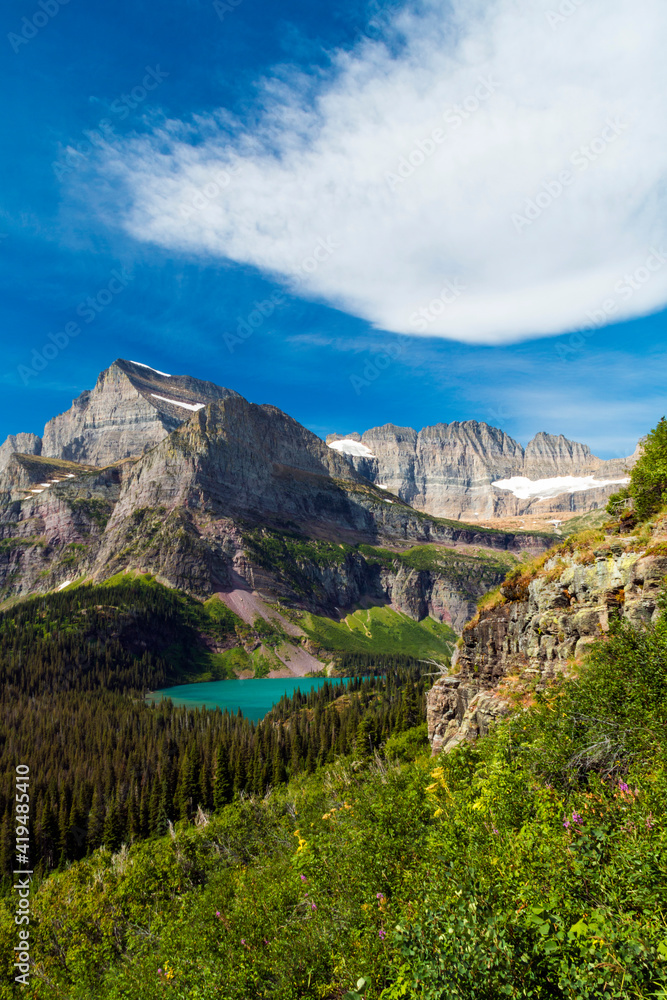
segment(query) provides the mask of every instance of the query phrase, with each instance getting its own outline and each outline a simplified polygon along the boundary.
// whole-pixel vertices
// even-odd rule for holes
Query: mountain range
[[[5,601],[131,574],[146,577],[205,601],[217,594],[240,623],[235,641],[249,653],[260,650],[273,671],[303,673],[319,669],[337,649],[359,650],[377,634],[398,651],[402,634],[421,624],[420,641],[447,643],[473,613],[478,597],[499,583],[524,552],[540,553],[553,541],[553,533],[492,529],[444,517],[437,510],[462,508],[492,489],[493,477],[587,475],[620,476],[618,464],[600,462],[584,446],[541,434],[525,449],[496,429],[473,423],[442,425],[419,432],[390,426],[326,443],[275,406],[252,404],[232,390],[186,376],[172,376],[136,362],[117,360],[66,411],[48,422],[41,438],[27,433],[10,436],[0,449],[0,595]],[[278,628],[281,640],[268,643],[263,622]]]
[[[572,516],[605,506],[609,497],[627,477],[638,456],[638,452],[627,458],[605,461],[593,455],[588,446],[540,431],[525,447],[497,428],[474,420],[426,427],[419,431],[390,424],[370,429],[364,433],[333,434],[326,437],[329,445],[344,454],[359,472],[372,482],[386,487],[416,508],[437,516],[489,524],[502,519],[523,519],[526,525],[565,520]]]

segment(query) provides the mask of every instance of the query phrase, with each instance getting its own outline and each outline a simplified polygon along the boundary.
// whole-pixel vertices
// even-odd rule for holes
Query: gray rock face
[[[41,455],[42,441],[37,435],[30,433],[20,433],[16,435],[10,435],[0,447],[0,473],[4,470],[12,456],[16,453],[20,453],[30,455]]]
[[[594,476],[598,480],[622,479],[636,459],[636,454],[626,460],[604,461],[593,455],[587,446],[541,432],[524,448],[501,430],[475,420],[427,427],[419,432],[390,424],[369,430],[363,434],[328,435],[327,444],[350,438],[367,447],[373,457],[347,454],[348,461],[365,477],[384,486],[418,509],[437,516],[468,520],[523,516],[533,513],[585,512],[605,505],[609,495],[618,489],[617,484],[569,493],[563,492],[554,497],[521,499],[492,485],[495,481],[524,477],[532,481],[567,476]]]
[[[591,553],[559,552],[545,564],[544,570],[525,586],[504,584],[505,602],[482,612],[462,630],[463,645],[457,650],[453,664],[458,674],[440,679],[427,696],[429,731],[433,752],[483,733],[485,724],[509,710],[505,698],[509,683],[516,696],[522,693],[528,698],[568,668],[568,663],[584,656],[589,646],[609,629],[610,619],[617,615],[637,624],[656,617],[661,586],[667,572],[667,556],[654,553],[633,539],[615,539]]]
[[[551,538],[452,526],[433,521],[364,480],[347,461],[301,425],[274,407],[251,404],[240,397],[230,397],[201,410],[133,465],[127,474],[93,571],[101,576],[122,551],[130,561],[138,555],[132,531],[136,512],[162,510],[166,521],[178,514],[181,536],[189,551],[196,535],[200,560],[193,559],[198,583],[184,585],[185,569],[179,569],[179,585],[201,594],[203,572],[207,577],[209,590],[227,577],[229,525],[239,522],[329,540],[375,544],[433,542],[449,545],[478,545],[487,548],[545,550]],[[335,593],[343,593],[337,603],[353,603],[345,598],[346,587],[359,594],[352,569],[348,578],[330,591],[335,604]],[[432,583],[428,597],[419,598],[424,606],[443,598]],[[474,598],[469,592],[456,616],[459,624]],[[164,559],[153,554],[161,571],[164,575]],[[319,588],[325,587],[322,577],[316,581]],[[171,550],[173,538],[164,543]],[[150,551],[155,550],[158,531]]]
[[[161,441],[191,416],[195,409],[212,401],[237,396],[233,391],[186,376],[167,376],[145,366],[118,359],[100,375],[94,388],[81,394],[72,404],[71,408],[48,422],[44,431],[41,454],[47,457],[64,459],[104,467],[125,458],[141,455]]]

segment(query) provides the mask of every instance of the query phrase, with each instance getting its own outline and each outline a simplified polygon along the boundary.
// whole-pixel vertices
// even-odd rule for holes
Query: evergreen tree
[[[221,744],[218,749],[216,756],[215,773],[213,789],[213,805],[215,810],[219,810],[226,804],[231,801],[231,784],[227,759],[227,751],[225,746]]]

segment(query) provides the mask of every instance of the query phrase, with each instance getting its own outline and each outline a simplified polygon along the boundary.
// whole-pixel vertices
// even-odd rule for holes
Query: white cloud
[[[352,52],[335,54],[333,72],[320,78],[279,75],[264,82],[262,104],[246,126],[223,113],[189,123],[169,122],[149,136],[126,140],[104,153],[107,177],[126,183],[131,201],[123,223],[133,236],[166,247],[253,265],[306,295],[327,302],[392,332],[437,335],[474,343],[499,343],[576,328],[586,322],[586,312],[613,298],[612,320],[645,314],[667,304],[667,262],[629,293],[614,286],[643,266],[651,245],[667,249],[665,179],[667,167],[663,104],[667,83],[667,8],[662,0],[572,0],[539,0],[529,5],[513,0],[430,0],[418,11],[408,8],[396,19],[405,43],[397,48],[365,40]],[[566,169],[571,178],[558,196],[558,175]],[[560,8],[575,11],[561,19],[546,16]],[[441,144],[429,139],[437,128],[445,135]]]

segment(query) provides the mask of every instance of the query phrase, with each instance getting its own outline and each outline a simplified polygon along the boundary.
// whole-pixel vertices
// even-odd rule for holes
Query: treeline
[[[319,688],[284,699],[258,724],[228,712],[184,709],[164,701],[153,707],[144,704],[145,691],[173,680],[173,668],[165,657],[175,650],[184,656],[185,640],[197,641],[198,608],[179,595],[161,588],[129,583],[121,588],[90,588],[28,602],[0,615],[0,869],[5,876],[13,868],[13,777],[16,764],[28,764],[31,773],[32,861],[36,870],[48,871],[104,845],[115,850],[123,843],[166,832],[170,823],[221,807],[241,793],[258,794],[304,770],[311,771],[342,753],[366,758],[394,732],[412,727],[424,716],[425,683],[419,664],[404,657],[348,657],[350,673],[356,674],[347,685],[328,681]]]
[[[186,595],[145,579],[125,579],[113,585],[83,586],[73,590],[30,599],[0,613],[0,699],[10,701],[21,695],[35,696],[71,690],[90,691],[105,689],[123,693],[155,688],[184,679],[197,668],[206,652],[204,637],[222,640],[233,635],[237,618],[218,600],[205,606]]]

